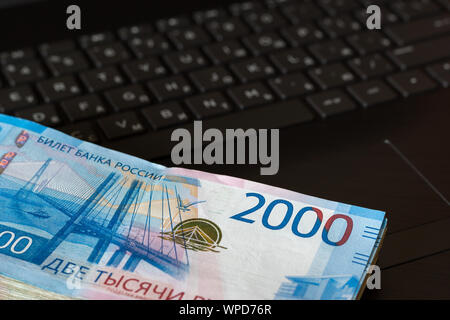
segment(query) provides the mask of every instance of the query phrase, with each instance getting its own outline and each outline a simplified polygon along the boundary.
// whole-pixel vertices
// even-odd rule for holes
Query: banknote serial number
[[[353,221],[351,217],[341,214],[335,214],[328,218],[322,232],[322,240],[327,244],[333,246],[341,246],[345,244],[350,237],[353,227]],[[291,229],[292,233],[297,236],[303,238],[309,238],[315,236],[323,223],[323,212],[317,208],[308,206],[300,209],[293,218]],[[285,228],[291,220],[294,212],[294,206],[290,201],[282,199],[277,199],[270,202],[264,210],[261,220],[263,226],[268,229],[273,230],[280,230]],[[262,211],[261,209],[265,206],[266,200],[264,196],[258,193],[247,193],[246,198],[255,198],[259,201],[254,206],[242,212],[232,216],[230,218],[247,223],[253,224],[256,221],[247,216],[253,213]],[[333,241],[329,239],[329,232],[333,225],[338,219],[343,220],[346,224],[345,232],[344,232],[339,240]],[[314,225],[309,232],[299,231],[302,223],[302,219],[308,211],[314,213],[316,218]],[[283,219],[277,224],[271,223],[269,219],[272,213],[276,207],[284,207],[285,209]]]

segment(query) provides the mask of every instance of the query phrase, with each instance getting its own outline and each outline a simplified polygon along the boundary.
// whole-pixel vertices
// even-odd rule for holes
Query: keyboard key
[[[348,87],[349,92],[353,95],[356,100],[364,107],[369,107],[378,104],[393,100],[398,96],[393,89],[392,90],[389,86],[382,82],[377,80],[373,80],[356,84]]]
[[[352,101],[348,95],[341,90],[332,90],[309,96],[308,95],[307,100],[322,118],[327,118],[327,117],[351,111],[357,108],[356,104]]]
[[[190,26],[192,24],[191,23],[188,17],[184,16],[176,16],[178,17],[173,17],[165,19],[161,19],[156,22],[157,27],[159,31],[163,32],[167,32],[171,30],[180,29],[182,29]]]
[[[242,109],[244,109],[267,103],[273,102],[275,98],[269,89],[263,84],[259,82],[247,84],[232,88],[227,91],[230,96],[237,105]]]
[[[150,96],[146,93],[141,85],[136,84],[111,90],[106,92],[105,96],[109,103],[118,111],[126,109],[133,108],[145,105],[150,103]]]
[[[201,24],[205,23],[206,22],[214,20],[215,21],[219,20],[223,18],[226,18],[228,14],[225,10],[221,9],[210,9],[208,10],[198,11],[193,14],[193,17],[196,23]]]
[[[437,87],[437,84],[423,72],[419,70],[415,70],[411,71],[405,72],[388,77],[388,79],[395,88],[400,91],[403,96],[407,97],[411,95],[431,90]]]
[[[270,57],[271,60],[275,65],[281,72],[286,73],[302,69],[313,66],[315,63],[313,58],[302,49],[291,49],[272,54]]]
[[[179,73],[202,67],[207,65],[207,61],[203,54],[199,50],[195,49],[190,49],[190,50],[174,52],[163,56],[164,60],[174,73]]]
[[[95,65],[99,67],[120,62],[129,58],[128,52],[124,46],[118,42],[106,44],[93,47],[88,49],[88,53]]]
[[[113,34],[110,32],[99,32],[101,33],[96,33],[88,35],[84,35],[79,38],[79,42],[82,47],[84,48],[88,48],[102,44],[113,42],[115,38]]]
[[[89,95],[83,96],[61,102],[61,106],[63,110],[69,119],[69,120],[73,122],[83,120],[94,117],[102,115],[106,113],[107,109],[105,105],[96,94],[91,94]]]
[[[132,38],[128,43],[130,47],[134,54],[140,58],[153,55],[157,55],[168,51],[171,47],[167,39],[158,33],[153,35],[144,35]]]
[[[403,69],[413,67],[422,64],[433,62],[437,60],[447,58],[450,54],[450,35],[445,37],[431,40],[413,45],[408,46],[399,48],[388,52],[389,56],[393,59],[396,64]]]
[[[373,77],[384,75],[393,71],[394,69],[393,65],[389,61],[379,54],[376,54],[364,57],[351,59],[348,63],[349,65],[361,78],[366,79]]]
[[[40,80],[46,76],[46,72],[44,70],[42,65],[39,61],[35,60],[26,60],[13,63],[9,63],[3,66],[2,69],[4,75],[10,85],[14,86],[28,82]]]
[[[362,55],[365,55],[372,52],[383,50],[392,45],[391,41],[380,32],[374,30],[372,31],[364,32],[355,34],[347,37],[348,42]]]
[[[248,55],[247,51],[243,45],[236,41],[225,41],[223,42],[215,43],[204,47],[205,52],[213,62],[217,64],[224,63],[237,59],[247,57]]]
[[[313,3],[309,2],[307,3],[300,3],[288,4],[281,7],[282,13],[289,19],[291,23],[296,24],[301,23],[307,20],[319,19],[324,16],[324,12]]]
[[[253,58],[231,64],[230,67],[231,69],[242,82],[246,82],[258,79],[267,77],[275,74],[275,68],[269,64],[265,58],[259,57],[257,58]]]
[[[58,76],[71,73],[77,72],[88,68],[89,64],[87,60],[81,52],[75,51],[70,52],[54,53],[48,55],[45,59],[48,67],[51,71],[54,76]]]
[[[128,40],[136,36],[145,34],[149,34],[153,32],[153,28],[150,24],[146,23],[144,24],[134,25],[120,28],[118,31],[118,34],[121,40]]]
[[[344,16],[332,17],[328,17],[324,18],[319,21],[319,26],[332,38],[338,37],[359,31],[361,28],[360,24],[355,20],[349,16],[345,15]]]
[[[23,49],[19,49],[0,53],[0,63],[2,64],[13,63],[22,60],[32,59],[35,58],[36,54],[33,48],[25,48]]]
[[[169,37],[178,49],[183,49],[191,47],[199,46],[209,42],[211,38],[207,34],[201,27],[195,26],[196,27],[191,27],[170,31],[168,34]]]
[[[235,83],[234,77],[225,68],[221,67],[213,67],[211,68],[205,69],[197,71],[190,73],[190,77],[194,83],[200,91],[206,91],[218,89],[227,86],[229,86]]]
[[[426,39],[430,37],[436,36],[443,35],[450,32],[450,13],[446,13],[441,15],[414,21],[407,23],[403,24],[399,24],[386,28],[386,32],[400,45],[404,45],[416,41]]]
[[[214,20],[207,23],[206,26],[207,30],[213,35],[216,40],[221,41],[225,39],[230,39],[240,37],[249,33],[249,29],[240,19],[236,18],[228,18],[221,20]]]
[[[446,88],[450,86],[450,60],[447,60],[447,61],[436,64],[433,65],[427,68],[428,72]]]
[[[265,3],[268,8],[273,9],[278,8],[284,6],[293,2],[293,0],[264,0]]]
[[[273,89],[282,99],[286,99],[294,97],[308,93],[314,90],[314,86],[303,74],[297,73],[295,74],[290,74],[274,78],[269,81],[269,83]]]
[[[43,81],[37,84],[37,88],[43,97],[44,101],[49,102],[63,99],[72,97],[80,94],[82,90],[77,82],[73,76],[61,76],[63,77],[55,78]]]
[[[123,113],[112,115],[98,120],[98,123],[103,132],[108,139],[116,139],[125,137],[136,134],[141,133],[146,130],[145,129],[144,125],[134,112],[130,112]]]
[[[39,46],[39,52],[45,57],[50,55],[55,54],[72,51],[76,50],[76,45],[74,41],[72,40],[64,40],[60,41],[48,43],[43,44]]]
[[[166,67],[156,58],[143,58],[145,59],[131,61],[124,64],[123,67],[124,71],[133,82],[138,82],[143,80],[147,80],[155,78],[166,75],[168,72]]]
[[[80,122],[82,123],[72,124],[74,125],[69,125],[59,128],[59,130],[78,139],[93,143],[98,143],[100,140],[99,136],[96,131],[94,127],[91,123],[85,122]]]
[[[202,119],[230,112],[232,108],[230,104],[221,93],[214,92],[192,97],[185,100],[186,104],[197,119]]]
[[[271,11],[255,11],[245,14],[244,18],[254,31],[258,32],[271,30],[282,27],[288,23],[280,14],[273,10]]]
[[[356,9],[358,5],[357,1],[353,0],[317,0],[318,3],[328,14],[333,15],[337,15],[343,12],[345,12]]]
[[[56,110],[55,106],[50,104],[31,108],[25,110],[16,112],[15,115],[17,117],[33,121],[41,124],[47,126],[53,127],[61,124],[62,121]]]
[[[268,52],[276,50],[285,48],[287,45],[286,41],[277,34],[273,32],[268,32],[270,33],[265,33],[252,35],[244,38],[243,41],[248,48],[252,51],[254,55],[264,54]]]
[[[356,79],[352,72],[348,68],[341,64],[333,64],[320,67],[314,69],[309,71],[309,75],[313,78],[313,80],[319,84],[324,90],[330,88],[343,85],[352,82]]]
[[[4,113],[8,112],[24,107],[35,105],[37,99],[29,86],[23,86],[21,87],[12,88],[6,89],[0,89],[0,112]]]
[[[439,11],[439,7],[430,0],[402,0],[398,1],[394,1],[391,5],[392,10],[401,17],[405,20],[415,19],[420,17],[434,13]]]
[[[193,93],[193,89],[191,85],[187,82],[185,78],[181,76],[173,76],[158,80],[152,81],[148,83],[148,87],[159,101],[164,101],[177,98],[184,96],[189,95]]]
[[[272,122],[264,128],[280,128],[289,126],[295,124],[303,123],[312,121],[314,119],[314,115],[303,103],[298,100],[291,100],[287,101],[284,101],[257,108],[254,110],[259,110],[258,116],[255,117],[262,120],[257,120],[262,122],[267,113],[273,113],[269,121]],[[242,112],[238,113],[241,115],[248,110]],[[253,127],[263,127],[261,126],[255,126]]]
[[[94,92],[103,90],[107,89],[124,84],[125,80],[122,75],[118,72],[117,67],[107,67],[88,71],[81,73],[80,77],[84,84],[90,92]]]
[[[316,58],[324,64],[342,59],[347,58],[353,55],[353,50],[341,40],[333,40],[329,41],[316,44],[309,46],[310,50]]]
[[[263,10],[263,7],[261,3],[254,1],[244,1],[246,2],[235,3],[231,5],[230,6],[230,12],[235,16],[239,16],[245,13],[251,12],[254,11],[259,11]]]
[[[324,32],[316,26],[312,24],[303,24],[289,27],[281,30],[282,35],[286,38],[290,45],[295,47],[321,40],[325,38]]]
[[[161,104],[145,108],[141,111],[154,130],[158,130],[164,128],[181,124],[185,123],[189,120],[189,116],[187,114],[183,109],[178,102],[170,102]]]

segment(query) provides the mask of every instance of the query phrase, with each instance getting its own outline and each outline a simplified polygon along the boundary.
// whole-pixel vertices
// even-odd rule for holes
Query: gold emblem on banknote
[[[161,237],[165,240],[170,240],[180,245],[184,248],[196,251],[206,251],[219,252],[217,248],[226,249],[225,247],[219,245],[222,239],[222,233],[220,229],[216,224],[209,220],[200,218],[186,220],[176,225],[173,229],[173,231],[163,233]]]

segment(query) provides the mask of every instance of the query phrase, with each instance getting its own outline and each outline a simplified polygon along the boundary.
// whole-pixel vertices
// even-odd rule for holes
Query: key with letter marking
[[[256,106],[261,104],[273,102],[274,96],[271,92],[265,85],[260,82],[256,82],[232,88],[227,91],[231,97],[238,106],[243,109]]]
[[[349,92],[360,102],[363,107],[369,107],[381,103],[393,100],[398,96],[395,91],[382,82],[377,80],[373,80],[356,84],[348,87]]]
[[[192,87],[186,80],[183,76],[174,76],[165,78],[158,80],[152,81],[148,83],[148,86],[152,92],[157,98],[158,100],[163,101],[172,99],[191,94],[193,91]]]
[[[61,102],[61,106],[68,118],[73,122],[86,119],[104,114],[106,113],[107,109],[104,104],[96,94],[91,94],[84,96],[78,97],[68,100]]]
[[[351,100],[347,94],[340,90],[333,90],[329,91],[323,92],[307,97],[307,100],[319,114],[323,118],[324,118],[353,110],[357,107],[355,103]]]
[[[221,93],[214,92],[205,94],[197,96],[186,99],[186,103],[190,109],[197,119],[201,119],[225,113],[231,111],[231,106],[229,103]]]
[[[145,92],[143,87],[139,84],[134,84],[136,85],[132,85],[111,90],[105,93],[105,97],[116,110],[121,110],[138,107],[139,106],[145,105],[150,103],[150,96]]]
[[[77,95],[81,93],[81,89],[77,82],[73,76],[62,76],[64,77],[55,78],[48,80],[43,81],[37,84],[37,88],[40,92],[46,102],[49,102],[62,99],[71,97]]]
[[[115,139],[124,137],[143,132],[145,128],[143,124],[139,119],[135,113],[131,112],[124,112],[126,113],[117,114],[106,117],[98,120],[98,123],[104,133],[108,139]]]
[[[178,102],[168,102],[165,103],[149,107],[143,109],[142,113],[146,118],[151,125],[154,130],[158,130],[164,128],[180,124],[187,122],[190,118]]]
[[[35,104],[37,100],[34,94],[29,86],[23,86],[21,87],[5,89],[0,90],[0,112],[9,112],[16,109],[23,107],[30,106]]]
[[[419,70],[414,70],[405,72],[393,75],[388,78],[392,85],[398,89],[402,94],[402,95],[406,97],[410,95],[427,91],[436,88],[437,84],[432,80],[423,72]]]
[[[32,108],[17,112],[15,114],[17,117],[30,120],[48,126],[53,127],[61,124],[61,119],[56,110],[55,105],[47,104],[49,105],[44,105],[37,107]]]
[[[118,71],[116,67],[112,66],[108,67],[86,71],[81,74],[80,77],[85,86],[87,87],[90,92],[93,92],[108,89],[123,84],[125,81],[122,75]]]

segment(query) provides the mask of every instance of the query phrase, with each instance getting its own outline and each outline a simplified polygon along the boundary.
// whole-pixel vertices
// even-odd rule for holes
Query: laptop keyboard
[[[206,120],[211,126],[228,127],[278,128],[311,121],[381,104],[450,85],[450,0],[377,1],[359,0],[321,0],[315,1],[267,0],[234,4],[226,8],[212,9],[108,31],[41,45],[35,48],[23,48],[0,54],[1,71],[0,112],[32,120],[61,130],[85,140],[109,146],[123,140],[128,145],[153,139],[166,146],[173,128],[188,126],[195,120]],[[382,30],[367,31],[365,6],[375,3],[382,7]],[[157,153],[145,153],[150,158],[167,155],[169,150],[161,148]]]

